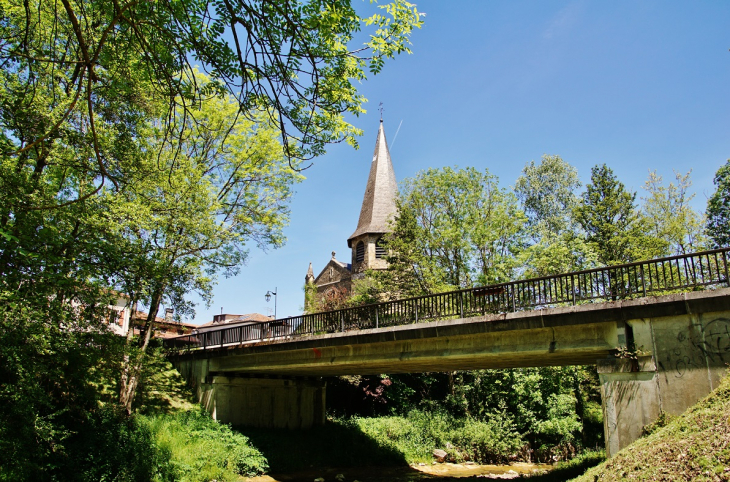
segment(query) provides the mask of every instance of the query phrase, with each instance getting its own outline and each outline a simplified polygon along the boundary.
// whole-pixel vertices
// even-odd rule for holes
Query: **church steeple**
[[[313,272],[312,264],[310,261],[309,266],[307,273],[305,277],[305,283],[307,284],[311,284],[314,282],[315,278]]]
[[[386,267],[383,250],[377,243],[383,234],[390,232],[389,221],[396,213],[395,199],[397,194],[397,185],[390,155],[384,131],[383,121],[381,119],[369,175],[356,231],[348,239],[348,246],[353,249],[352,266],[353,272]]]
[[[396,212],[395,200],[397,193],[397,185],[384,131],[383,123],[381,119],[372,162],[364,196],[357,228],[353,234],[348,238],[348,246],[352,248],[352,240],[366,233],[381,234],[389,232],[388,221]]]

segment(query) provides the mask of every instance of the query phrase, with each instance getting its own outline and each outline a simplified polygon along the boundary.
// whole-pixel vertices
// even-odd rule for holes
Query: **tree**
[[[675,172],[676,184],[670,182],[668,186],[662,185],[662,177],[652,170],[644,187],[648,194],[643,203],[642,210],[650,228],[652,236],[663,242],[666,247],[662,254],[667,255],[684,254],[695,251],[704,244],[702,228],[704,221],[701,216],[691,207],[690,203],[695,195],[687,193],[692,184],[689,178],[691,171],[684,175]]]
[[[175,308],[178,314],[191,313],[184,296],[191,291],[197,291],[206,299],[210,293],[212,277],[219,270],[227,275],[235,274],[247,259],[247,243],[253,243],[262,249],[281,246],[284,241],[282,228],[287,224],[292,185],[302,180],[302,176],[289,166],[282,153],[276,128],[262,115],[256,123],[239,116],[238,122],[229,127],[230,119],[236,117],[237,106],[234,99],[226,96],[205,99],[199,110],[178,121],[186,124],[185,135],[168,143],[160,131],[151,140],[152,151],[161,154],[147,161],[155,164],[147,169],[150,175],[111,200],[110,214],[121,221],[118,235],[128,243],[131,263],[137,268],[133,279],[120,279],[123,288],[150,308],[143,331],[145,335],[134,360],[127,364],[122,377],[120,401],[130,413],[135,390],[152,330],[152,324],[162,303]],[[160,150],[155,147],[153,142],[166,143]]]
[[[410,52],[407,41],[413,29],[421,26],[415,6],[401,0],[380,7],[386,12],[361,19],[348,0],[320,0],[306,3],[295,0],[232,0],[211,3],[199,0],[168,0],[163,2],[64,0],[60,3],[37,0],[5,5],[0,37],[4,41],[0,56],[4,67],[2,97],[5,113],[23,111],[34,114],[24,119],[6,116],[5,123],[24,123],[28,128],[17,144],[3,150],[17,157],[56,138],[69,128],[90,143],[99,179],[117,186],[124,178],[115,174],[113,161],[104,153],[103,131],[145,113],[145,92],[167,102],[167,112],[186,115],[210,92],[227,93],[235,98],[243,116],[265,111],[280,130],[287,157],[308,158],[321,154],[327,143],[345,140],[352,143],[358,131],[344,120],[344,114],[361,114],[364,100],[353,84],[381,70],[385,60],[399,53]],[[369,40],[360,48],[351,49],[349,43],[364,23],[371,31]],[[165,134],[172,136],[180,133],[172,115],[165,120]],[[198,83],[196,67],[208,75],[208,82]]]
[[[430,293],[508,280],[515,265],[514,253],[519,248],[525,217],[519,209],[514,195],[498,187],[496,178],[487,171],[483,173],[471,168],[457,170],[447,167],[442,169],[430,169],[404,181],[397,202],[398,210],[393,232],[385,238],[391,254],[389,258],[390,265],[385,274],[395,292],[414,294]]]
[[[75,459],[63,449],[81,424],[101,420],[100,405],[111,406],[96,375],[126,365],[121,402],[129,410],[146,340],[124,361],[104,338],[108,317],[105,307],[118,288],[149,308],[151,320],[162,302],[190,314],[184,295],[192,289],[207,293],[217,273],[234,273],[250,245],[277,246],[284,241],[280,228],[288,221],[286,204],[301,160],[320,154],[328,142],[353,141],[358,131],[343,119],[363,112],[364,99],[354,86],[369,73],[379,73],[385,59],[406,51],[410,32],[421,23],[414,6],[398,0],[383,7],[386,12],[362,19],[347,1],[229,1],[167,0],[162,2],[66,0],[56,1],[3,2],[0,31],[0,294],[4,309],[0,317],[0,406],[9,407],[1,422],[14,421],[0,428],[4,453],[21,455],[13,464],[56,467]],[[363,23],[372,33],[362,49],[348,45]],[[51,477],[20,470],[30,479]]]
[[[595,431],[595,427],[584,425],[584,405],[595,407],[595,400],[588,391],[580,387],[586,374],[591,371],[585,367],[543,367],[493,370],[477,370],[456,372],[453,394],[447,397],[444,404],[455,414],[472,417],[479,420],[500,419],[514,426],[519,434],[527,440],[540,458],[548,458],[550,449],[561,449],[569,454],[581,443],[578,434],[586,429]]]
[[[269,124],[279,131],[291,167],[300,168],[297,159],[322,153],[326,143],[345,139],[353,143],[356,130],[344,121],[344,113],[362,113],[363,96],[358,95],[352,81],[362,81],[366,70],[377,74],[385,59],[408,50],[408,36],[421,23],[414,6],[400,1],[384,6],[387,14],[360,18],[347,1],[296,2],[228,1],[216,4],[194,0],[173,0],[161,2],[64,0],[60,3],[41,1],[4,4],[0,38],[0,198],[0,274],[11,290],[38,282],[42,276],[63,272],[72,280],[111,279],[120,274],[119,265],[110,266],[123,250],[114,234],[102,235],[115,220],[104,214],[112,197],[147,179],[140,159],[182,154],[168,147],[180,144],[205,99],[227,94],[235,99],[233,115],[225,120],[229,130],[242,118],[252,121],[267,115]],[[374,30],[362,49],[347,48],[362,23]],[[152,123],[156,123],[156,144],[146,144]],[[193,60],[211,76],[198,76]]]
[[[623,184],[617,179],[612,170],[604,164],[592,167],[591,183],[586,186],[586,190],[583,194],[583,202],[575,210],[576,219],[586,233],[588,241],[596,254],[598,261],[604,265],[620,264],[650,258],[661,252],[661,244],[659,240],[646,234],[646,224],[634,204],[636,193],[628,192]]]
[[[514,190],[523,205],[530,226],[538,230],[546,230],[557,235],[561,234],[568,230],[572,230],[574,225],[573,212],[581,200],[574,192],[581,186],[576,169],[565,161],[559,156],[553,155],[543,155],[539,165],[532,161],[523,168],[522,174],[516,181]]]
[[[730,246],[730,158],[723,167],[722,165],[716,173],[713,182],[716,187],[715,191],[708,201],[706,212],[707,222],[705,230],[707,235],[711,240],[715,248],[725,247]]]
[[[588,268],[594,263],[594,256],[580,231],[580,227],[574,216],[575,210],[581,199],[574,193],[580,186],[577,170],[558,156],[544,155],[538,165],[532,161],[523,169],[523,173],[517,180],[514,189],[528,218],[528,226],[532,242],[521,254],[521,260],[525,269],[524,276],[545,276]]]

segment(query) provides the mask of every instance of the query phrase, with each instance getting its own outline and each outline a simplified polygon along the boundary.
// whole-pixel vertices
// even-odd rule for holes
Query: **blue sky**
[[[645,0],[604,2],[594,1],[417,1],[419,10],[426,13],[424,27],[412,35],[412,55],[403,55],[386,64],[383,72],[362,83],[361,91],[369,101],[366,114],[352,121],[364,131],[358,152],[346,145],[334,145],[305,172],[307,179],[296,187],[285,247],[265,253],[252,247],[248,263],[237,277],[219,280],[210,309],[200,303],[194,323],[209,322],[215,313],[268,313],[275,303],[264,301],[265,292],[278,288],[278,317],[291,316],[302,312],[304,275],[311,260],[317,275],[335,250],[339,260],[350,261],[346,240],[356,227],[379,122],[378,104],[383,101],[385,129],[398,182],[428,167],[473,166],[495,173],[503,187],[511,187],[526,163],[547,154],[558,155],[577,168],[584,185],[594,164],[606,163],[629,188],[643,194],[642,187],[650,170],[656,170],[668,181],[676,170],[684,173],[692,169],[696,208],[702,210],[713,191],[712,175],[730,156],[730,4],[727,0],[682,2]],[[370,2],[362,2],[363,14],[372,10]]]

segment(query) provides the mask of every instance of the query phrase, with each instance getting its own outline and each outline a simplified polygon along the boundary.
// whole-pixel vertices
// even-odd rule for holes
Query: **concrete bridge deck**
[[[391,327],[311,336],[306,338],[282,339],[272,343],[264,342],[194,351],[178,356],[177,363],[206,361],[207,371],[216,374],[241,374],[261,376],[324,376],[462,370],[470,369],[595,364],[597,360],[610,357],[618,348],[627,346],[626,322],[629,322],[630,338],[637,320],[656,319],[730,310],[730,288],[719,289],[611,302],[589,304],[421,323]],[[650,354],[653,347],[645,345],[643,350]]]

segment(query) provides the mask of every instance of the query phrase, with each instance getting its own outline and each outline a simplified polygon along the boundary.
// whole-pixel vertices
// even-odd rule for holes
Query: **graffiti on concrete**
[[[711,321],[702,327],[702,331],[703,339],[695,345],[711,362],[726,362],[730,357],[730,319],[726,318],[718,318]]]
[[[681,378],[690,370],[706,368],[710,365],[723,364],[730,361],[730,318],[716,318],[706,323],[694,323],[690,325],[688,330],[677,333],[675,345],[667,351],[663,361],[660,360],[660,365],[663,370],[671,370],[677,378]]]

